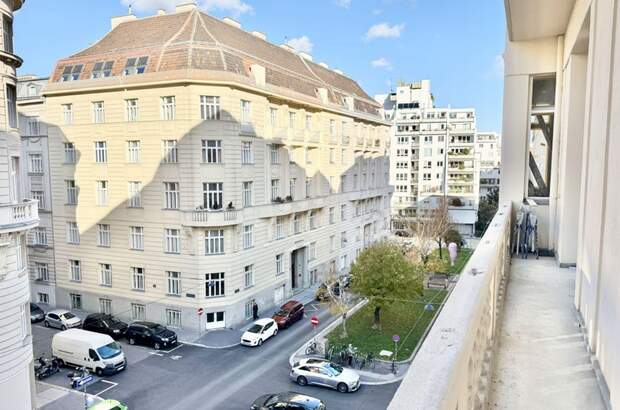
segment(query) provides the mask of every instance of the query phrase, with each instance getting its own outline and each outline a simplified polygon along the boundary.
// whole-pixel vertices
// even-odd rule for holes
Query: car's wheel
[[[347,393],[348,391],[348,386],[344,383],[339,383],[337,386],[337,390],[342,393]]]
[[[134,345],[136,343],[134,338],[130,337],[128,340],[128,341],[130,345]]]
[[[65,364],[63,360],[61,359],[57,359],[58,367],[60,368],[65,366]]]
[[[276,328],[273,333],[273,336],[277,335],[278,331],[278,329]]]
[[[160,350],[161,346],[159,342],[155,342],[154,345],[154,349],[156,350]]]
[[[49,327],[49,323],[46,319],[44,322],[44,326],[47,327]]]
[[[68,329],[67,328],[65,325],[62,325],[61,327],[61,331],[62,329],[63,331]]]
[[[95,370],[96,375],[100,377],[103,375],[103,369],[98,367]]]
[[[263,342],[262,338],[261,340],[260,338],[258,341],[258,346],[261,346]]]
[[[307,379],[303,376],[299,376],[297,379],[297,383],[301,386],[306,386],[308,383]]]

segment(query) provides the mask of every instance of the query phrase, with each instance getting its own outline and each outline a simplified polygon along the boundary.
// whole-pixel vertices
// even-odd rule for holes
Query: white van
[[[108,335],[87,331],[80,329],[69,329],[58,333],[53,336],[52,345],[52,353],[53,357],[57,358],[60,364],[64,364],[73,365],[79,367],[85,367],[100,376],[104,374],[112,374],[127,368],[127,363],[120,345]]]

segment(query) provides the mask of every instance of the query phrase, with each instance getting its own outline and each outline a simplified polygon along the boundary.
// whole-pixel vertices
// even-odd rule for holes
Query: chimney
[[[292,47],[285,43],[284,43],[280,45],[280,47],[286,50],[294,53],[295,51]]]
[[[241,24],[237,21],[229,17],[226,17],[222,19],[223,22],[231,26],[241,29]]]
[[[329,67],[327,63],[323,62],[319,63],[320,66],[326,69],[329,69]]]
[[[166,11],[163,9],[158,9],[156,14],[159,16],[161,16],[166,15]]]
[[[122,23],[130,21],[137,20],[136,16],[132,14],[127,14],[129,15],[125,15],[111,18],[111,29],[113,29]]]
[[[175,11],[176,13],[180,13],[192,11],[198,8],[195,1],[187,1],[189,2],[179,4],[176,6]]]
[[[250,67],[250,71],[255,80],[256,84],[259,86],[265,86],[266,75],[266,71],[264,66],[256,64],[252,64]]]
[[[305,52],[299,52],[299,55],[303,58],[309,61],[313,61],[313,59],[311,55]]]
[[[324,103],[328,103],[329,102],[328,97],[328,92],[326,88],[320,87],[322,88],[318,88],[318,92],[320,100]]]
[[[343,71],[342,71],[339,69],[334,69],[333,71],[337,73],[337,74],[344,75]]]
[[[267,39],[266,35],[263,33],[255,30],[251,32],[252,35],[266,41]]]

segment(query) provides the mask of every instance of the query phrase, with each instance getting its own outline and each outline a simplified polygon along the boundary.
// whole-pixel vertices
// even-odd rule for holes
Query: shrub
[[[461,235],[457,230],[453,229],[452,229],[445,233],[444,240],[447,245],[451,242],[452,242],[456,243],[460,248],[460,246],[462,239]]]

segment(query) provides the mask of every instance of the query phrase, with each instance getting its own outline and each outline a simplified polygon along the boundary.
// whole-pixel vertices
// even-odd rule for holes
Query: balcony
[[[528,259],[510,259],[511,205],[507,203],[502,205],[492,221],[425,339],[388,408],[392,410],[429,409],[540,408],[603,409],[604,407],[586,345],[574,315],[573,301],[575,270],[559,269],[552,258]]]
[[[305,130],[305,138],[306,142],[312,143],[316,143],[316,144],[320,143],[320,132],[317,131]]]
[[[201,227],[215,227],[235,225],[239,223],[238,216],[238,210],[219,210],[197,209],[196,210],[184,211],[184,220],[183,224],[186,226]]]
[[[38,207],[38,202],[35,200],[24,200],[23,202],[16,204],[4,204],[0,205],[0,233],[6,233],[27,230],[35,227],[39,224]]]

